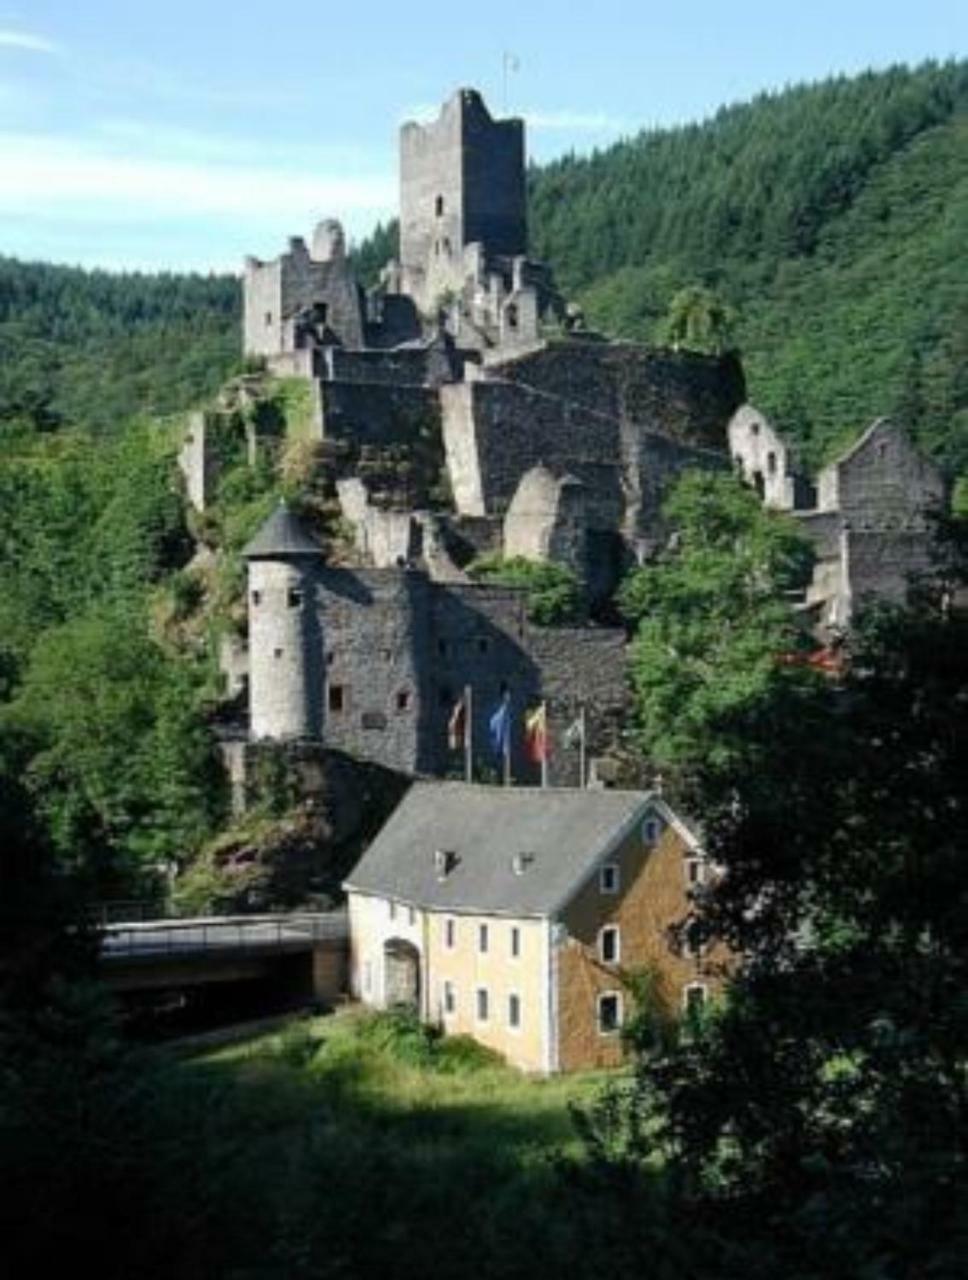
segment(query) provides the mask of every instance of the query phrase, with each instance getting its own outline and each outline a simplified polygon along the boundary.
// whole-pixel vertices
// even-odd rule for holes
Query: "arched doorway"
[[[420,953],[413,944],[402,939],[390,939],[384,945],[384,1002],[387,1007],[404,1005],[418,1012],[420,1005]]]

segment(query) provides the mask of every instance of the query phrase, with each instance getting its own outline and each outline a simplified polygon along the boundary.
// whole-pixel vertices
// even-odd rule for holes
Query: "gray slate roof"
[[[649,793],[626,791],[516,788],[428,782],[414,784],[349,876],[345,885],[348,890],[374,894],[431,909],[548,916],[562,906],[613,840],[649,807]],[[446,877],[440,878],[435,861],[435,850],[454,851],[458,862]],[[511,859],[518,853],[535,855],[523,874],[515,874]]]
[[[288,556],[321,556],[321,548],[308,534],[299,520],[283,501],[271,514],[243,549],[242,556],[247,559],[282,558]]]

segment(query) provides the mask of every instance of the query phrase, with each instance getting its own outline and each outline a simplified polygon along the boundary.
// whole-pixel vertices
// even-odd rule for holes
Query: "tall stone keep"
[[[249,676],[250,734],[251,739],[320,740],[323,732],[323,639],[316,585],[321,549],[306,533],[294,516],[283,503],[269,518],[242,551],[248,565]]]
[[[479,244],[485,258],[502,257],[509,259],[527,254],[524,125],[522,119],[493,120],[479,93],[467,88],[458,90],[444,105],[437,120],[427,124],[405,122],[400,134],[400,234],[403,287],[426,314],[446,291],[460,291],[466,279],[465,248]]]

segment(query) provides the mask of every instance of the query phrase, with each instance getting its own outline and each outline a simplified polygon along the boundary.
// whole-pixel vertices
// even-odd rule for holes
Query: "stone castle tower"
[[[403,125],[400,136],[400,237],[403,290],[414,298],[421,311],[428,314],[441,294],[461,291],[469,274],[464,251],[474,244],[485,260],[497,257],[512,259],[527,254],[524,127],[522,119],[493,120],[478,91],[461,88],[444,104],[436,121],[423,125],[411,121]]]
[[[320,561],[320,548],[309,538],[284,503],[273,513],[242,552],[248,564],[250,735],[253,739],[320,740],[323,728],[323,653],[321,617],[316,600],[316,569]]]

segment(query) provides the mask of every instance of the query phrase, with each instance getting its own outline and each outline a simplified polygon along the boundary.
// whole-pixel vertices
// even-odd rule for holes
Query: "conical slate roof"
[[[291,511],[283,501],[273,512],[243,549],[242,554],[245,559],[271,559],[302,556],[321,556],[321,548],[308,534],[297,517]]]

